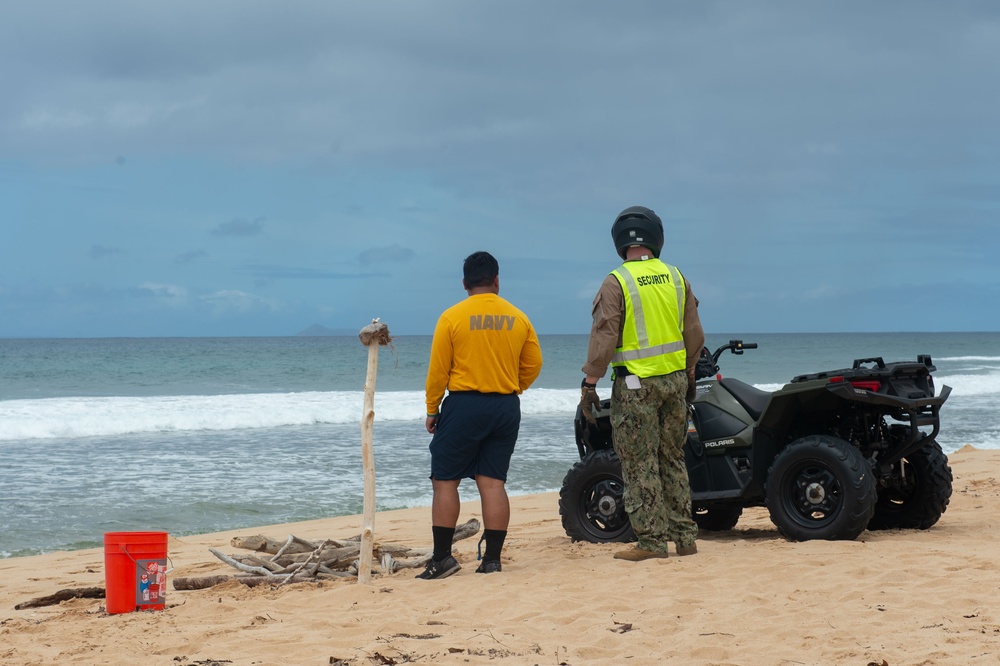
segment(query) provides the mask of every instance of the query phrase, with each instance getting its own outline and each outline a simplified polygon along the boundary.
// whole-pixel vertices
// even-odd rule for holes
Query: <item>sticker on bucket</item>
[[[105,550],[106,609],[109,614],[131,612],[138,610],[161,610],[165,609],[166,577],[170,572],[167,546],[168,536],[167,532],[115,532],[104,534]]]
[[[150,560],[138,559],[136,563],[136,605],[156,605],[165,603],[167,559],[156,559]]]

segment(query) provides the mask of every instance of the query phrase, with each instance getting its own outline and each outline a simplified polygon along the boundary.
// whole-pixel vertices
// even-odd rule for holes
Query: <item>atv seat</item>
[[[759,419],[772,394],[756,388],[737,379],[731,378],[724,378],[719,380],[719,384],[729,391],[748,412],[755,421]]]

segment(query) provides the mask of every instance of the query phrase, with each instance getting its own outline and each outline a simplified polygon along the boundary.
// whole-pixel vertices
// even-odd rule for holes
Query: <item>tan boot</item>
[[[656,558],[668,558],[668,552],[649,551],[636,547],[632,548],[632,549],[616,552],[613,558],[636,562]]]
[[[697,553],[697,544],[692,544],[689,546],[684,546],[678,545],[676,549],[678,556],[685,556],[692,555]]]

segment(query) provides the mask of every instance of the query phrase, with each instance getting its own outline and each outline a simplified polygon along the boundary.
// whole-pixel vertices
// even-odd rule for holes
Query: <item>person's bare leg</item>
[[[456,527],[460,512],[460,496],[458,491],[460,480],[442,480],[432,479],[433,494],[432,507],[432,525],[452,528]]]
[[[505,481],[481,475],[477,475],[475,479],[481,496],[484,529],[506,531],[509,525],[510,513],[509,499],[505,489]]]

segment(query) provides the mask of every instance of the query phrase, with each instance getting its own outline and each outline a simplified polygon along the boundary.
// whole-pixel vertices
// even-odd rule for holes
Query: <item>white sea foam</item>
[[[934,377],[937,388],[946,385],[953,387],[953,396],[975,397],[995,396],[1000,393],[1000,373],[992,373],[990,374],[962,374],[939,376]]]
[[[324,424],[359,423],[364,409],[364,393],[359,391],[194,396],[116,397],[82,397],[0,401],[0,441],[129,435],[150,432],[193,431],[219,431]],[[426,411],[423,391],[396,391],[376,394],[373,407],[377,420],[391,421],[422,420]],[[579,399],[578,390],[529,389],[521,398],[522,413],[537,415],[553,413],[573,414]]]
[[[360,391],[327,392],[268,393],[206,396],[197,395],[138,397],[82,397],[0,401],[0,441],[20,441],[65,438],[115,436],[153,432],[222,431],[322,424],[359,424],[364,407],[364,394]],[[935,377],[937,389],[946,384],[954,388],[949,408],[961,407],[962,400],[978,407],[1000,393],[1000,371],[986,374],[958,374]],[[530,389],[521,396],[522,414],[535,416],[564,415],[570,420],[580,399],[577,389]],[[375,394],[374,412],[378,421],[422,421],[425,413],[423,391],[389,391]],[[754,386],[765,391],[778,391],[784,383],[761,383]],[[610,387],[600,387],[599,394],[604,398],[610,397]]]

